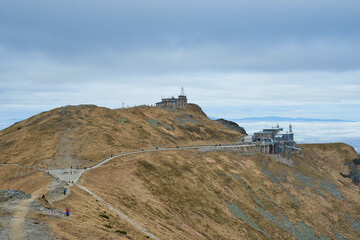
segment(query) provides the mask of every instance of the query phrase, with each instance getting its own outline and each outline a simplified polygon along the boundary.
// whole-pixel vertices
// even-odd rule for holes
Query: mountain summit
[[[154,107],[142,106],[130,108],[110,109],[93,105],[67,106],[44,112],[17,123],[5,129],[0,132],[0,153],[3,161],[30,166],[35,165],[41,167],[68,167],[78,165],[93,164],[112,154],[145,148],[152,148],[166,146],[186,145],[200,143],[204,144],[222,142],[235,142],[242,134],[225,128],[208,118],[198,105],[190,104],[185,108],[171,110]]]
[[[238,144],[236,140],[245,135],[208,118],[197,105],[190,104],[185,108],[171,109],[142,106],[116,110],[90,105],[61,107],[35,116],[15,124],[0,132],[0,188],[0,239],[7,239],[144,239],[215,239],[219,240],[236,239],[358,239],[360,235],[360,223],[359,212],[360,206],[358,173],[359,157],[351,146],[342,143],[322,144],[299,144],[300,151],[294,151],[288,161],[281,155],[256,152],[256,143]]]

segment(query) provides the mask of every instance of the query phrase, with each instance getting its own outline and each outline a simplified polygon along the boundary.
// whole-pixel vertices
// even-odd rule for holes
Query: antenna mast
[[[181,91],[181,96],[185,96],[184,88],[182,86]]]

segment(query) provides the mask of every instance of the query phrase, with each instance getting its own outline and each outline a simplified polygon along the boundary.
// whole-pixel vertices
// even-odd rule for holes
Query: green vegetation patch
[[[156,167],[147,161],[142,160],[137,162],[141,165],[139,166],[141,166],[147,170],[151,171],[155,171],[156,169]]]
[[[148,119],[146,120],[151,126],[156,127],[160,124],[163,127],[168,130],[173,130],[173,127],[167,124],[154,119]]]
[[[225,203],[229,210],[235,217],[240,219],[246,222],[252,227],[258,231],[262,232],[266,237],[270,238],[270,236],[266,233],[259,227],[248,217],[247,216],[238,206],[238,205],[234,203],[230,203],[225,201]]]
[[[124,235],[128,234],[127,233],[127,232],[122,230],[117,230],[114,232]]]
[[[120,123],[126,123],[129,121],[124,117],[120,117],[117,122]]]
[[[109,228],[113,228],[111,225],[107,224],[105,224],[104,227]]]
[[[146,120],[151,126],[156,127],[157,127],[157,126],[159,122],[160,121],[158,121],[154,119],[148,119]]]
[[[188,118],[175,118],[174,120],[180,124],[190,123],[197,124],[202,124],[201,122]]]
[[[105,219],[109,219],[109,216],[108,216],[104,214],[100,214],[99,216],[105,218]]]

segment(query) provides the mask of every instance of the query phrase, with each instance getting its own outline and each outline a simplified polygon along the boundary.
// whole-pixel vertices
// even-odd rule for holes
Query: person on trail
[[[63,191],[64,195],[66,195],[66,189],[65,187]]]
[[[43,193],[42,198],[45,199],[45,195]]]
[[[66,211],[66,216],[69,216],[69,208],[67,208]]]

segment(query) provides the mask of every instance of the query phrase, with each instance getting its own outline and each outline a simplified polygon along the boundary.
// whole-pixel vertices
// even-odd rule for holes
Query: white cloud
[[[199,1],[169,1],[159,0],[143,2],[107,0],[100,2],[78,0],[52,2],[40,0],[32,0],[19,3],[15,1],[1,1],[0,6],[0,127],[6,125],[9,119],[23,118],[40,111],[67,104],[91,103],[111,107],[125,105],[152,104],[159,100],[161,96],[177,95],[183,85],[190,100],[202,106],[209,115],[231,118],[271,115],[295,117],[336,118],[354,120],[360,120],[360,62],[359,1],[282,1],[238,1],[232,0],[219,2]]]
[[[301,143],[322,143],[343,142],[353,146],[360,154],[360,122],[292,122],[293,129],[296,142]],[[266,127],[276,126],[277,123],[271,122],[238,122],[239,125],[245,128],[248,134],[252,134],[257,131],[259,131]],[[288,129],[289,122],[279,122],[280,126],[284,128],[285,132]]]

